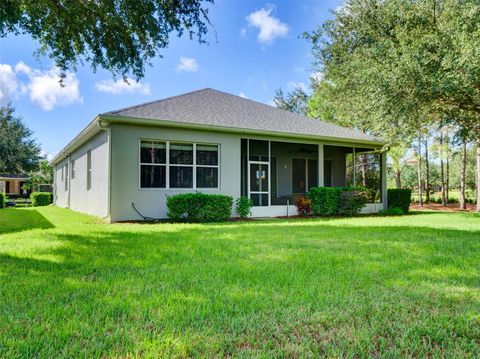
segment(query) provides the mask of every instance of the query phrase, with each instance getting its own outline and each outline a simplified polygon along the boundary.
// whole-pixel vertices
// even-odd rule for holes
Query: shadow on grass
[[[258,351],[289,355],[314,353],[374,355],[370,350],[386,343],[383,353],[397,346],[409,350],[426,337],[425,345],[408,352],[415,356],[435,353],[437,340],[443,343],[441,354],[449,354],[449,341],[468,352],[470,340],[478,340],[475,319],[464,314],[479,306],[478,297],[470,293],[479,290],[476,278],[480,248],[479,232],[407,226],[391,227],[368,227],[330,226],[327,221],[318,226],[274,222],[270,224],[179,227],[172,231],[151,231],[149,226],[139,233],[137,228],[107,226],[105,231],[90,231],[83,235],[54,233],[48,234],[61,246],[38,250],[29,258],[0,255],[0,277],[4,285],[0,295],[7,316],[0,322],[6,330],[3,335],[13,354],[29,354],[28,347],[35,347],[39,356],[125,356],[136,353],[182,356],[226,356],[243,352],[254,356]],[[62,341],[66,332],[76,334],[69,342]],[[466,288],[469,292],[458,294],[458,287]],[[14,346],[27,338],[27,346]],[[424,332],[415,336],[415,327]]]
[[[45,229],[54,228],[54,225],[35,209],[31,208],[27,209],[9,208],[0,210],[0,234],[3,234],[15,232],[19,232],[34,229]]]

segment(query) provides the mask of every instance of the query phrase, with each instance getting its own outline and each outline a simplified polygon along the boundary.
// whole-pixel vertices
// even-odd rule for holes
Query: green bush
[[[388,207],[391,208],[396,207],[402,209],[403,213],[408,213],[410,204],[411,194],[411,189],[388,189],[387,191]]]
[[[243,219],[245,219],[251,216],[251,208],[253,205],[253,203],[251,199],[247,197],[243,196],[240,196],[235,202],[235,210],[239,217]]]
[[[339,203],[338,212],[343,215],[353,216],[357,215],[360,211],[368,202],[369,198],[367,192],[362,190],[343,190],[340,195]]]
[[[313,214],[323,216],[333,215],[338,213],[340,196],[343,188],[333,187],[314,187],[309,190],[307,194],[307,198],[311,200],[312,204],[312,210]]]
[[[401,208],[397,207],[391,207],[389,208],[390,209],[378,211],[380,215],[389,216],[394,216],[403,215],[405,214],[403,210]]]
[[[216,194],[207,194],[196,192],[198,193],[191,193],[179,194],[167,197],[168,217],[175,221],[200,222],[215,222],[227,220],[231,217],[232,204],[233,200],[232,197]]]
[[[48,192],[34,192],[30,194],[31,203],[32,201],[32,206],[36,207],[41,206],[47,206],[51,204],[53,199],[52,193]]]
[[[6,204],[6,197],[5,193],[1,192],[0,193],[0,209],[3,208],[5,208]]]

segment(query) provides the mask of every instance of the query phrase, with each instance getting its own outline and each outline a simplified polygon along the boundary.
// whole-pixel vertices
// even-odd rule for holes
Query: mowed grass
[[[128,356],[213,357],[265,357],[318,356],[351,357],[480,357],[480,215],[472,213],[426,213],[397,217],[365,217],[338,219],[276,220],[197,225],[179,224],[103,224],[100,219],[49,206],[45,208],[7,209],[0,212],[0,357],[124,357]]]

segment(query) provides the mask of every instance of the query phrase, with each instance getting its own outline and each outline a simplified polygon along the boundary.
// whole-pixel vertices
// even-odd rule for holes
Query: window
[[[219,180],[219,154],[218,145],[172,142],[167,142],[147,140],[141,140],[140,145],[140,188],[170,188],[174,189],[181,188],[218,188]]]
[[[87,178],[87,190],[91,190],[92,186],[92,167],[91,152],[89,149],[87,152],[87,174],[86,172]]]
[[[68,171],[68,164],[66,164],[65,167],[65,181],[64,183],[65,187],[65,191],[68,191],[68,180],[69,176]]]
[[[61,169],[61,180],[63,183],[64,179],[64,166],[62,166]]]
[[[166,188],[166,142],[150,141],[141,141],[140,152],[140,180],[142,188]]]
[[[71,179],[73,180],[75,177],[75,160],[72,160],[71,163]]]
[[[218,188],[218,145],[206,145],[196,144],[196,172],[197,188]]]
[[[193,188],[193,144],[171,143],[169,144],[170,174],[170,188]]]

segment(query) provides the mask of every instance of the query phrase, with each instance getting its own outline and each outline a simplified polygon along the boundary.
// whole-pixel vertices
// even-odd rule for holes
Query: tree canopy
[[[8,34],[28,34],[40,42],[40,52],[49,56],[64,73],[69,69],[76,69],[78,63],[88,62],[94,70],[100,67],[124,78],[130,73],[138,79],[144,76],[145,67],[154,56],[161,56],[161,50],[168,46],[171,33],[175,33],[179,37],[186,33],[191,39],[195,38],[201,43],[205,43],[209,22],[207,3],[213,3],[213,0],[184,0],[180,1],[164,0],[136,0],[60,1],[4,0],[2,4],[0,23],[0,36],[4,37]]]
[[[40,146],[32,137],[32,132],[22,121],[20,117],[15,116],[13,107],[9,105],[4,107],[0,107],[0,172],[20,174],[24,174],[37,169],[38,163],[41,158],[40,153]]]

